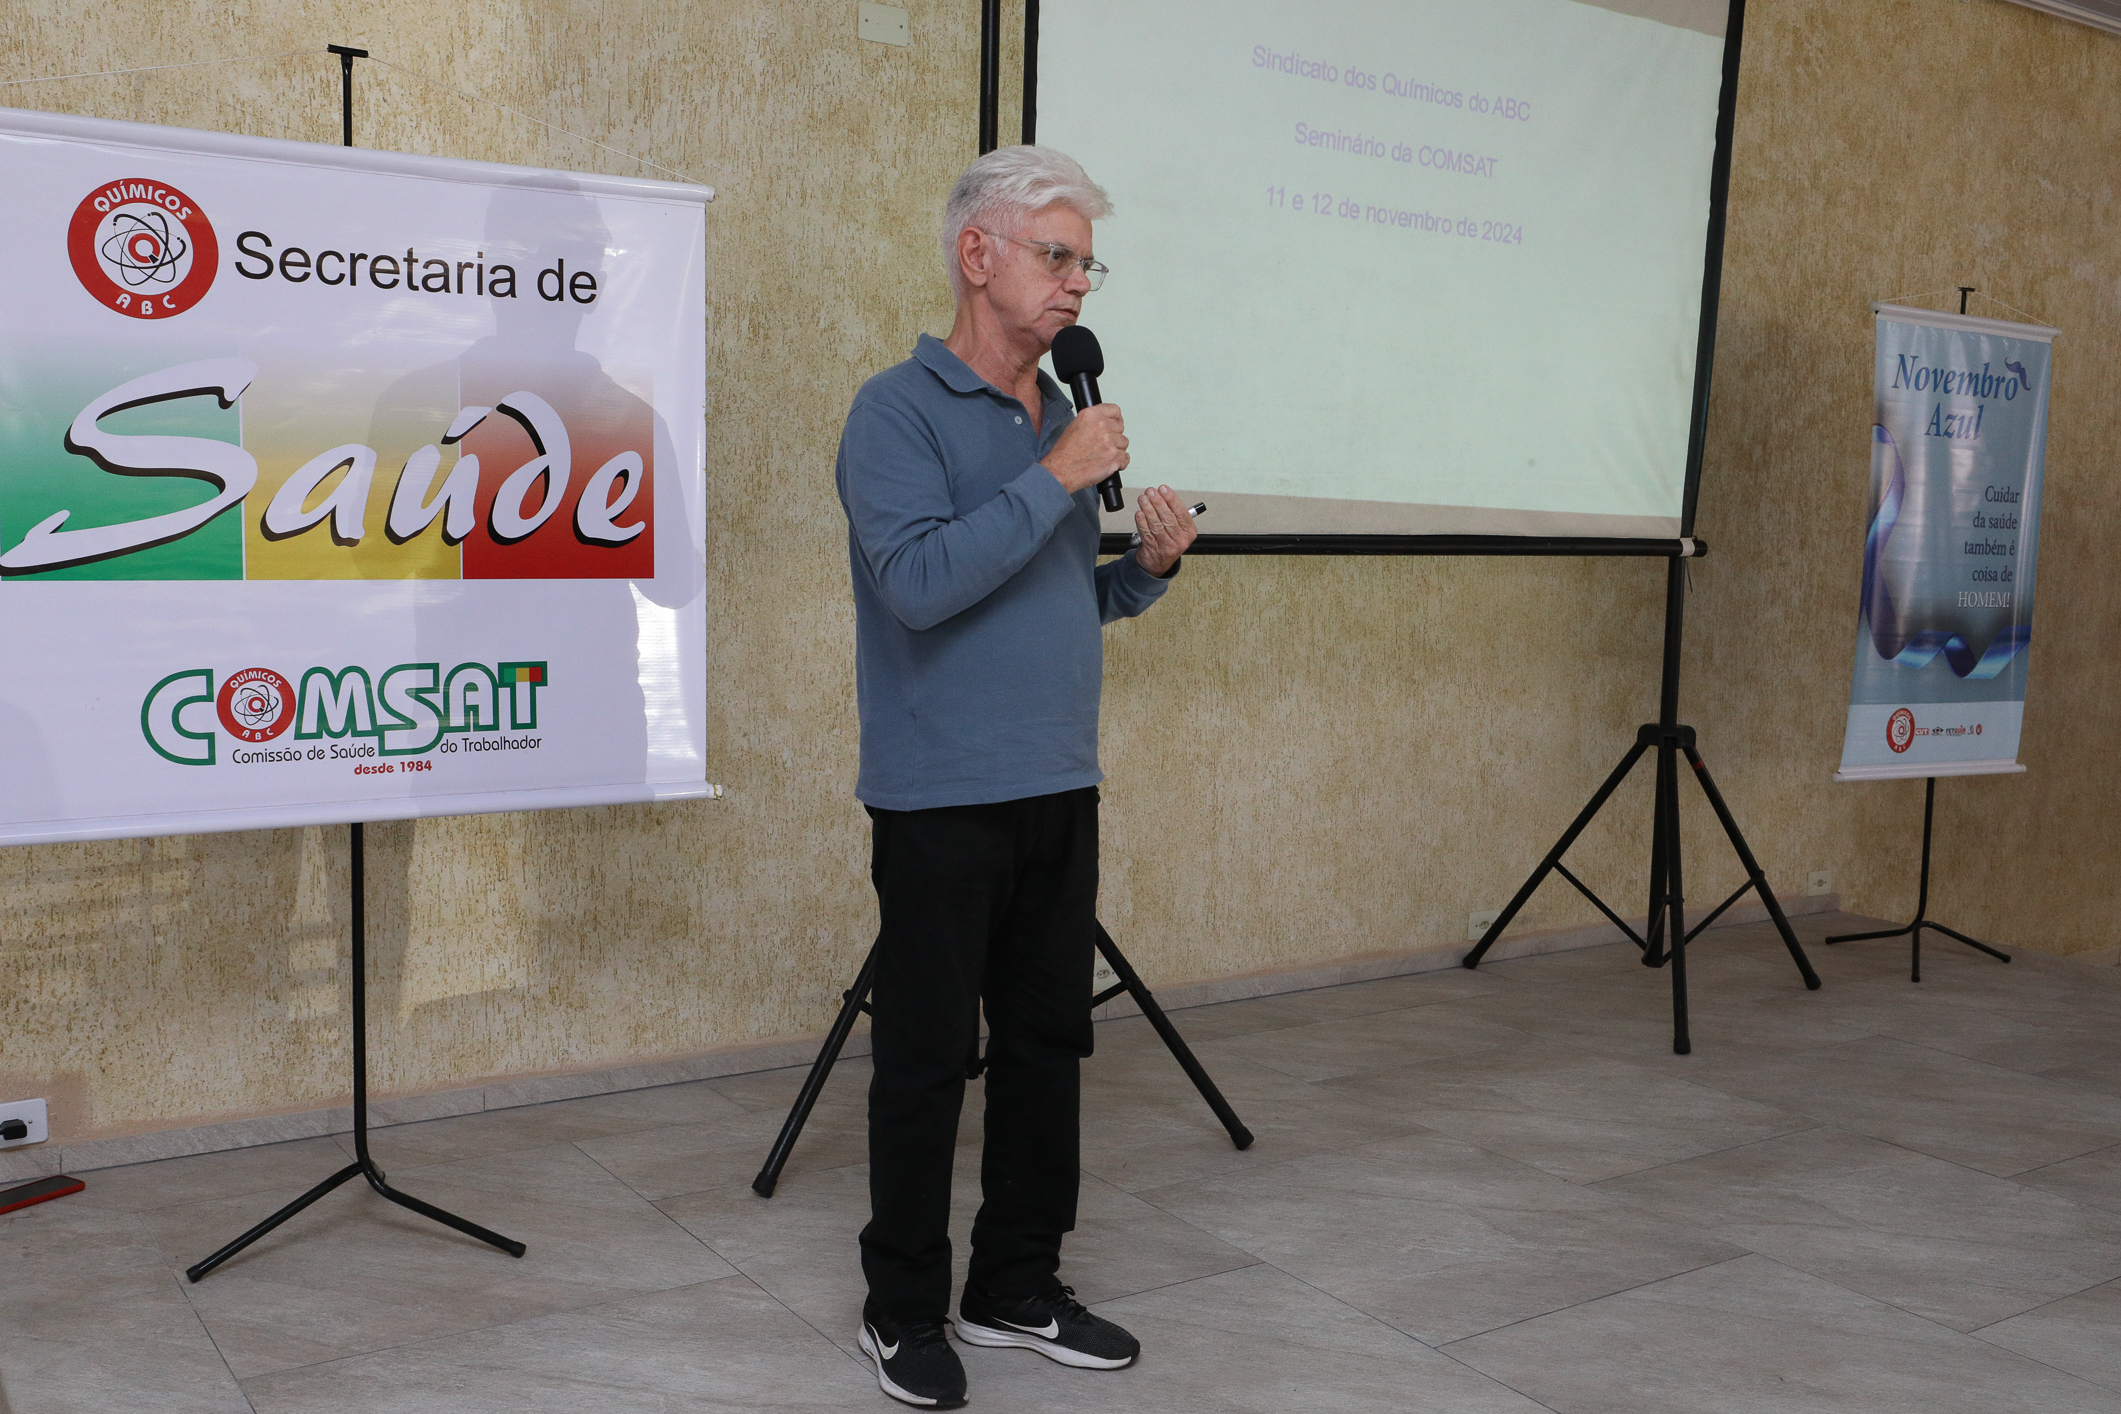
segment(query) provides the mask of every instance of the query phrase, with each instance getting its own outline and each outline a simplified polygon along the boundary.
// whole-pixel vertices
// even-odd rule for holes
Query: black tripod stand
[[[1672,965],[1675,1054],[1689,1054],[1685,946],[1748,892],[1758,892],[1808,988],[1821,985],[1766,879],[1696,747],[1695,728],[1677,723],[1679,667],[1685,586],[1685,556],[1697,552],[1698,542],[1684,541],[1668,563],[1666,618],[1658,722],[1641,726],[1633,746],[1462,963],[1474,969],[1550,872],[1556,872],[1583,894],[1642,951],[1644,966]],[[1561,862],[1563,856],[1648,750],[1658,752],[1648,913],[1644,937],[1636,931]],[[1748,880],[1689,931],[1684,924],[1678,764],[1684,755],[1745,871]]]
[[[353,1161],[233,1241],[186,1270],[187,1277],[194,1283],[332,1190],[357,1177],[365,1178],[373,1190],[388,1200],[520,1258],[526,1246],[389,1187],[384,1173],[369,1154],[365,1030],[365,909],[363,827],[359,822],[350,825],[351,873],[351,977],[353,1077],[353,1136],[357,1158]]]
[[[1900,928],[1827,937],[1824,942],[1831,945],[1843,942],[1907,936],[1911,937],[1911,981],[1920,983],[1921,936],[1924,929],[1933,930],[2006,963],[2012,961],[2009,954],[1926,918],[1927,896],[1929,888],[1935,777],[1926,778],[1925,803],[1918,902],[1915,917],[1911,923]]]
[[[877,960],[873,944],[852,988],[843,994],[843,1004],[752,1188],[762,1197],[772,1197],[784,1167],[860,1013],[871,1011],[867,998],[873,983]],[[1097,925],[1096,946],[1120,980],[1091,999],[1092,1010],[1124,993],[1130,994],[1226,1130],[1237,1150],[1248,1149],[1254,1138],[1235,1113],[1101,923]],[[967,1064],[967,1078],[976,1078],[984,1070],[976,1037]]]

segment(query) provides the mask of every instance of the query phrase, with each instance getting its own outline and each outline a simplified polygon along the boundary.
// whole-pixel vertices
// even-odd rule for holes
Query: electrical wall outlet
[[[47,1103],[44,1098],[30,1100],[0,1103],[0,1126],[11,1120],[23,1122],[27,1127],[27,1134],[22,1139],[0,1140],[0,1150],[45,1142],[49,1136]]]
[[[1486,910],[1473,912],[1468,915],[1466,936],[1468,941],[1477,942],[1483,938],[1499,916],[1500,910]]]
[[[1805,889],[1806,896],[1823,896],[1833,892],[1833,877],[1831,871],[1817,870],[1808,874]]]
[[[910,45],[910,27],[909,12],[904,8],[869,2],[859,4],[858,35],[862,40],[903,47]]]

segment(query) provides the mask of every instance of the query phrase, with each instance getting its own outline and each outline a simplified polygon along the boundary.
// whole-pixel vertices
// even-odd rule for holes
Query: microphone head
[[[1086,374],[1094,378],[1101,377],[1104,371],[1104,359],[1096,336],[1087,328],[1078,324],[1063,327],[1056,335],[1050,348],[1054,371],[1061,384],[1070,384],[1078,374]]]

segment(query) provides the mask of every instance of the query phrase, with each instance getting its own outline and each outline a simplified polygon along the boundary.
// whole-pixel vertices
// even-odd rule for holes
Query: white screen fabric
[[[1682,517],[1727,9],[1722,0],[1451,0],[1043,1],[1040,20],[1036,139],[1079,159],[1117,208],[1098,228],[1095,253],[1114,273],[1082,311],[1106,352],[1105,398],[1124,407],[1134,458],[1129,484],[1165,483],[1211,503],[1202,531],[1217,534],[1676,536]]]

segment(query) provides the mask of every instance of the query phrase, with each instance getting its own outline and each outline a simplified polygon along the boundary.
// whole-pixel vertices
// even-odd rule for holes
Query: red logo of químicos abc
[[[297,700],[294,688],[284,677],[270,669],[250,668],[233,674],[223,683],[216,700],[217,712],[224,727],[238,739],[253,743],[271,740],[284,732],[293,721]]]
[[[80,202],[69,225],[67,243],[70,262],[83,287],[102,305],[119,313],[152,319],[179,314],[196,305],[212,286],[218,267],[218,243],[210,222],[192,199],[169,184],[144,178],[124,178],[100,186]]]
[[[1915,721],[1910,709],[1904,707],[1897,710],[1889,717],[1886,730],[1887,743],[1890,749],[1897,754],[1908,750],[1914,737]]]

